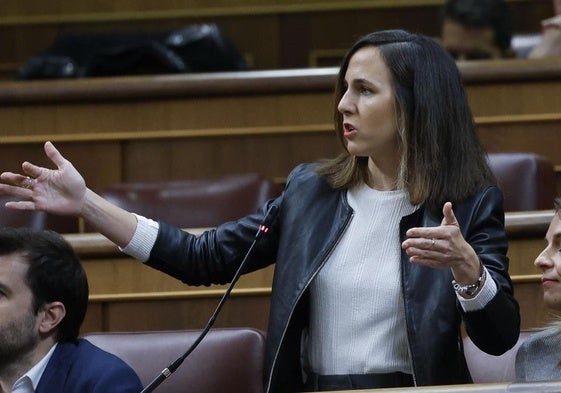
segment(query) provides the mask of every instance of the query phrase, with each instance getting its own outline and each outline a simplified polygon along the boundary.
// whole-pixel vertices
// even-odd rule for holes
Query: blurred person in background
[[[528,57],[531,58],[537,58],[561,56],[561,0],[553,0],[554,17],[546,19],[541,22],[542,34],[540,43],[535,46],[531,51]]]
[[[514,53],[511,48],[512,24],[510,9],[505,0],[448,0],[444,5],[442,10],[441,43],[456,60],[475,60],[509,58],[514,58]]]

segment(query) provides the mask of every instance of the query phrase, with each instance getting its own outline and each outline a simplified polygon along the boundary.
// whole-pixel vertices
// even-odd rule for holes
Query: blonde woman
[[[516,376],[519,381],[533,381],[561,379],[561,319],[557,319],[550,327],[532,335],[519,348],[516,359]],[[561,312],[561,198],[556,198],[555,203],[556,212],[551,222],[546,235],[547,245],[533,263],[542,270],[542,282],[545,305],[554,312]]]

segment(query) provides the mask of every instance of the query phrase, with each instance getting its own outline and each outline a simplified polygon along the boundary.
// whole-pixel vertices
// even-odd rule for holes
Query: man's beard
[[[27,312],[19,320],[11,321],[6,324],[0,324],[0,368],[8,367],[15,362],[21,362],[37,346],[39,339],[36,324],[36,316],[31,312]]]

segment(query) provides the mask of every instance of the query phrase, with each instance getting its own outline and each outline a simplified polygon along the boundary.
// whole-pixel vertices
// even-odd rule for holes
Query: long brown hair
[[[488,166],[485,154],[477,138],[473,118],[457,66],[446,50],[430,38],[400,30],[390,30],[372,33],[361,38],[352,46],[343,59],[336,84],[334,116],[335,129],[342,146],[347,147],[343,135],[342,116],[337,109],[337,103],[344,94],[346,72],[351,58],[356,51],[366,46],[373,46],[379,49],[391,75],[398,114],[398,136],[402,154],[398,177],[398,186],[408,191],[411,204],[430,203],[440,207],[446,201],[455,202],[466,198],[486,185],[495,183],[494,177]],[[368,157],[355,157],[346,151],[338,157],[322,162],[317,170],[336,189],[348,188],[368,179]]]

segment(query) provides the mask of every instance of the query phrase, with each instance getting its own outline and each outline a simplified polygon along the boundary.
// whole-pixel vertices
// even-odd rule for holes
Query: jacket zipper
[[[294,312],[295,306],[299,302],[305,291],[309,286],[311,282],[319,272],[324,265],[345,232],[354,216],[354,211],[348,207],[351,211],[351,214],[348,215],[341,230],[336,239],[318,267],[314,272],[302,290],[299,294],[293,306],[289,315],[288,321],[283,330],[282,336],[282,340],[284,340],[288,326]],[[268,378],[266,391],[267,393],[270,391],[273,371],[275,367],[282,341],[278,345],[270,370],[271,370]]]

